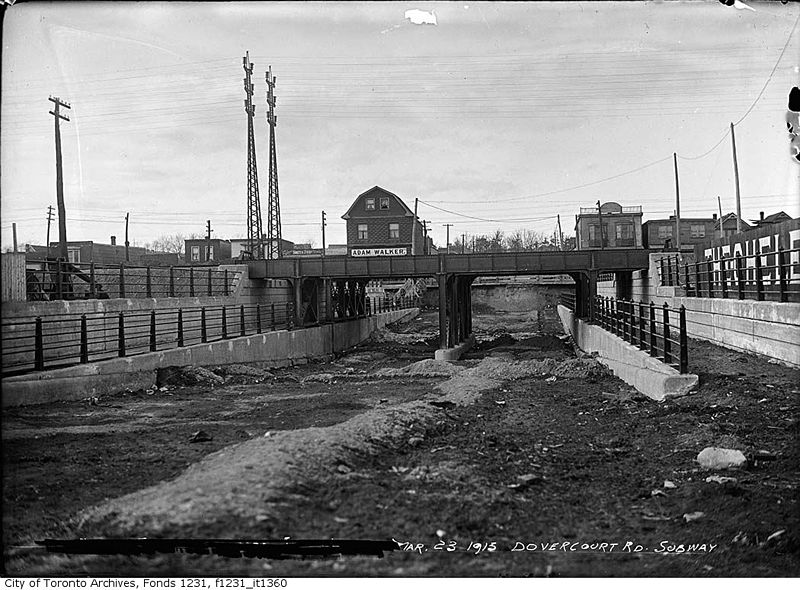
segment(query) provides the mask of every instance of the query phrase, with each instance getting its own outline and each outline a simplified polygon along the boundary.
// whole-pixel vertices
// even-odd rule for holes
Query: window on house
[[[200,247],[198,246],[191,246],[191,261],[195,262],[196,261],[200,261]]]
[[[206,252],[207,260],[214,260],[214,246],[207,246],[206,248]]]
[[[80,248],[68,248],[68,259],[70,263],[81,263],[80,256]]]
[[[358,234],[358,240],[360,240],[364,241],[368,239],[368,226],[365,224],[359,224],[357,228]]]
[[[703,238],[706,234],[706,230],[705,225],[690,225],[690,236],[693,238]]]
[[[629,224],[616,224],[616,238],[620,240],[632,240],[634,236],[633,224]]]
[[[389,238],[392,239],[399,239],[400,235],[399,234],[399,223],[390,223],[389,226]]]
[[[389,208],[389,198],[387,197],[381,197],[380,200],[380,209],[383,210],[388,210]]]
[[[663,225],[658,227],[658,238],[661,239],[671,238],[673,235],[673,225]]]
[[[373,198],[366,198],[365,201],[365,209],[369,211],[374,210],[375,210],[375,199]]]

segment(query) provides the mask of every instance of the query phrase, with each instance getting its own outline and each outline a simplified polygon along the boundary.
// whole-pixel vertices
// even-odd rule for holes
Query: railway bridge
[[[384,280],[433,277],[438,281],[440,348],[454,347],[465,341],[471,333],[471,284],[478,276],[504,276],[566,274],[572,277],[576,285],[576,312],[579,317],[587,317],[591,312],[590,300],[597,294],[598,277],[602,273],[616,273],[620,276],[629,276],[634,271],[648,268],[650,251],[640,249],[464,254],[441,254],[434,256],[378,257],[355,258],[346,256],[266,260],[249,262],[250,279],[287,279],[292,285],[298,326],[316,324],[345,300],[364,308],[367,283],[372,280]]]

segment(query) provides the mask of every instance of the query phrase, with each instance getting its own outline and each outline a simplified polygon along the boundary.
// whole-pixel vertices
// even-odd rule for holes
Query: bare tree
[[[153,241],[148,247],[155,251],[160,252],[183,254],[185,246],[185,240],[190,239],[201,239],[205,237],[197,233],[193,233],[188,236],[185,236],[181,233],[177,233],[170,235],[163,235]]]

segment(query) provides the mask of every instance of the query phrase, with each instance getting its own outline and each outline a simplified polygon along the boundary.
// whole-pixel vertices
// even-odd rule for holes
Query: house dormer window
[[[365,201],[365,208],[367,211],[371,211],[375,210],[375,198],[366,198]]]
[[[383,210],[388,210],[389,208],[389,198],[387,197],[381,197],[380,200],[380,209]]]

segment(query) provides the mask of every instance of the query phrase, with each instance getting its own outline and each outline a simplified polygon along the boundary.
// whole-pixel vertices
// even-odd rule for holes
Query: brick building
[[[100,243],[89,240],[83,241],[67,241],[68,261],[74,263],[93,263],[101,265],[117,264],[126,262],[126,250],[124,245],[118,245],[115,236],[111,236],[111,244]],[[129,262],[133,264],[141,264],[141,258],[151,252],[143,247],[129,246],[128,250]],[[49,257],[57,257],[59,252],[59,242],[51,241]],[[41,253],[41,247],[33,246],[32,249],[37,249]],[[34,251],[28,259],[34,259]]]
[[[357,257],[366,256],[395,256],[420,255],[425,252],[423,229],[419,220],[414,218],[414,214],[398,196],[380,187],[376,186],[358,196],[342,218],[346,220],[348,255]],[[415,242],[415,251],[412,253],[412,232],[416,233]]]
[[[581,208],[580,214],[576,216],[576,234],[578,250],[599,249],[643,248],[642,231],[642,206],[624,207],[614,202],[606,202],[599,207]],[[601,239],[601,225],[602,227],[602,242]]]

